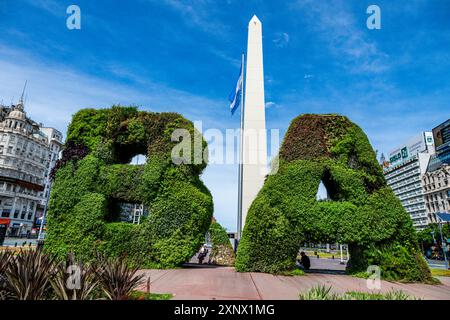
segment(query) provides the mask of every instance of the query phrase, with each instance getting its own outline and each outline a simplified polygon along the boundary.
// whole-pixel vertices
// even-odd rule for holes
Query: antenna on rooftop
[[[27,80],[26,80],[24,85],[20,100],[19,100],[22,105],[23,103],[24,94],[26,89],[27,84]]]

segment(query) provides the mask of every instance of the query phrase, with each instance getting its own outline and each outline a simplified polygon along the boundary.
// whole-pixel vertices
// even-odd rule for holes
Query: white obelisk
[[[267,173],[267,147],[264,88],[263,56],[262,45],[262,24],[255,14],[249,22],[248,31],[247,60],[244,102],[245,103],[243,125],[242,153],[243,161],[242,167],[241,204],[241,215],[238,219],[238,231],[240,236],[244,227],[248,210],[264,183],[265,176]]]

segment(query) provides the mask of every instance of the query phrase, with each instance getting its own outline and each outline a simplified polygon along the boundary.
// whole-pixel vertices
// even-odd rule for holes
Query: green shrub
[[[232,266],[235,262],[235,254],[229,238],[225,228],[215,221],[213,221],[210,226],[208,231],[210,238],[213,245],[211,251],[210,256],[211,262],[220,265],[227,265]]]
[[[210,226],[208,231],[210,236],[210,239],[214,246],[215,245],[231,245],[228,235],[225,228],[223,228],[220,224],[216,222],[212,222]]]
[[[277,273],[294,269],[300,244],[305,242],[328,243],[348,243],[351,257],[346,271],[353,274],[366,271],[367,267],[372,264],[380,265],[382,278],[409,281],[431,281],[431,273],[419,253],[416,235],[410,218],[390,188],[386,185],[381,168],[366,136],[360,128],[345,117],[337,115],[302,115],[293,120],[286,134],[279,155],[279,169],[276,174],[268,176],[263,187],[250,207],[237,254],[236,267],[238,271],[255,271]],[[321,180],[325,184],[331,201],[316,201],[316,195]]]
[[[198,249],[210,223],[213,209],[211,194],[198,177],[206,166],[204,161],[188,164],[175,165],[171,159],[171,150],[178,143],[171,140],[172,132],[176,129],[184,129],[201,142],[202,152],[206,147],[206,143],[190,121],[175,113],[140,112],[134,107],[113,106],[109,109],[83,109],[74,115],[68,130],[66,145],[70,150],[66,150],[64,160],[59,163],[54,173],[54,182],[49,203],[48,228],[45,250],[62,258],[71,252],[86,261],[95,260],[98,251],[108,257],[122,257],[129,265],[149,267],[173,267],[187,261]],[[149,208],[150,216],[139,225],[118,223],[113,208],[117,201],[144,204]],[[146,165],[128,165],[129,161],[137,154],[147,154]],[[194,139],[192,139],[191,153],[182,156],[194,158]]]

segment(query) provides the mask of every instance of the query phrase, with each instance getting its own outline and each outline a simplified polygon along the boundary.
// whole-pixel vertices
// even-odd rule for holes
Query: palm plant
[[[341,297],[337,294],[333,293],[331,290],[331,286],[327,287],[323,285],[319,285],[312,288],[305,293],[300,294],[299,297],[300,300],[341,300]]]
[[[0,252],[0,300],[4,300],[8,298],[10,295],[7,289],[6,283],[7,285],[5,274],[5,270],[9,262],[10,262],[11,254],[9,251],[4,251]]]
[[[27,251],[21,251],[15,255],[11,255],[8,262],[5,267],[4,274],[6,284],[6,288],[11,294],[14,299],[25,300],[39,300],[44,299],[50,288],[50,278],[52,277],[54,270],[54,260],[49,256],[44,254],[39,250],[31,250]]]
[[[136,275],[138,268],[130,268],[123,260],[117,259],[107,259],[101,258],[100,262],[101,268],[97,268],[96,271],[100,286],[109,299],[114,300],[125,300],[129,298],[132,291],[142,283],[143,275]]]
[[[92,298],[92,294],[98,285],[98,281],[96,277],[96,272],[95,268],[92,264],[88,265],[76,260],[73,255],[69,255],[66,261],[57,264],[55,274],[50,281],[57,299],[64,300],[87,300]]]
[[[400,290],[392,290],[385,294],[384,299],[385,300],[416,300],[416,298],[411,296]]]

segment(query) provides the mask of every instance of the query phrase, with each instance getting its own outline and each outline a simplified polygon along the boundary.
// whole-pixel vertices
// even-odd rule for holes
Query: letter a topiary
[[[366,272],[368,265],[378,265],[381,269],[381,276],[386,279],[412,281],[431,281],[431,275],[426,263],[421,256],[411,219],[386,183],[380,166],[365,134],[359,127],[343,116],[335,115],[301,115],[293,120],[287,132],[280,151],[278,172],[268,177],[263,187],[250,207],[237,254],[236,267],[238,271],[255,271],[276,273],[293,269],[299,248],[304,242],[327,243],[348,243],[351,257],[346,272],[353,273]],[[321,180],[324,184],[330,196],[330,201],[316,201],[316,195]]]
[[[206,143],[200,133],[195,130],[192,123],[176,113],[162,113],[138,112],[136,108],[115,106],[109,109],[84,109],[75,114],[69,127],[67,140],[62,159],[57,164],[48,212],[48,230],[44,249],[61,257],[71,253],[85,260],[93,260],[99,252],[110,257],[120,257],[132,264],[147,267],[173,267],[187,261],[198,249],[210,224],[213,207],[211,195],[199,177],[206,164],[202,159],[192,163],[174,164],[171,157],[172,149],[177,142],[172,142],[171,137],[174,129],[183,129],[190,134],[192,142],[188,149],[190,154],[182,154],[181,159],[188,159],[195,152],[202,156]],[[143,204],[149,208],[149,215],[139,225],[118,221],[120,203]],[[147,155],[146,165],[129,165],[131,158],[139,154]],[[195,149],[194,144],[201,147]]]

